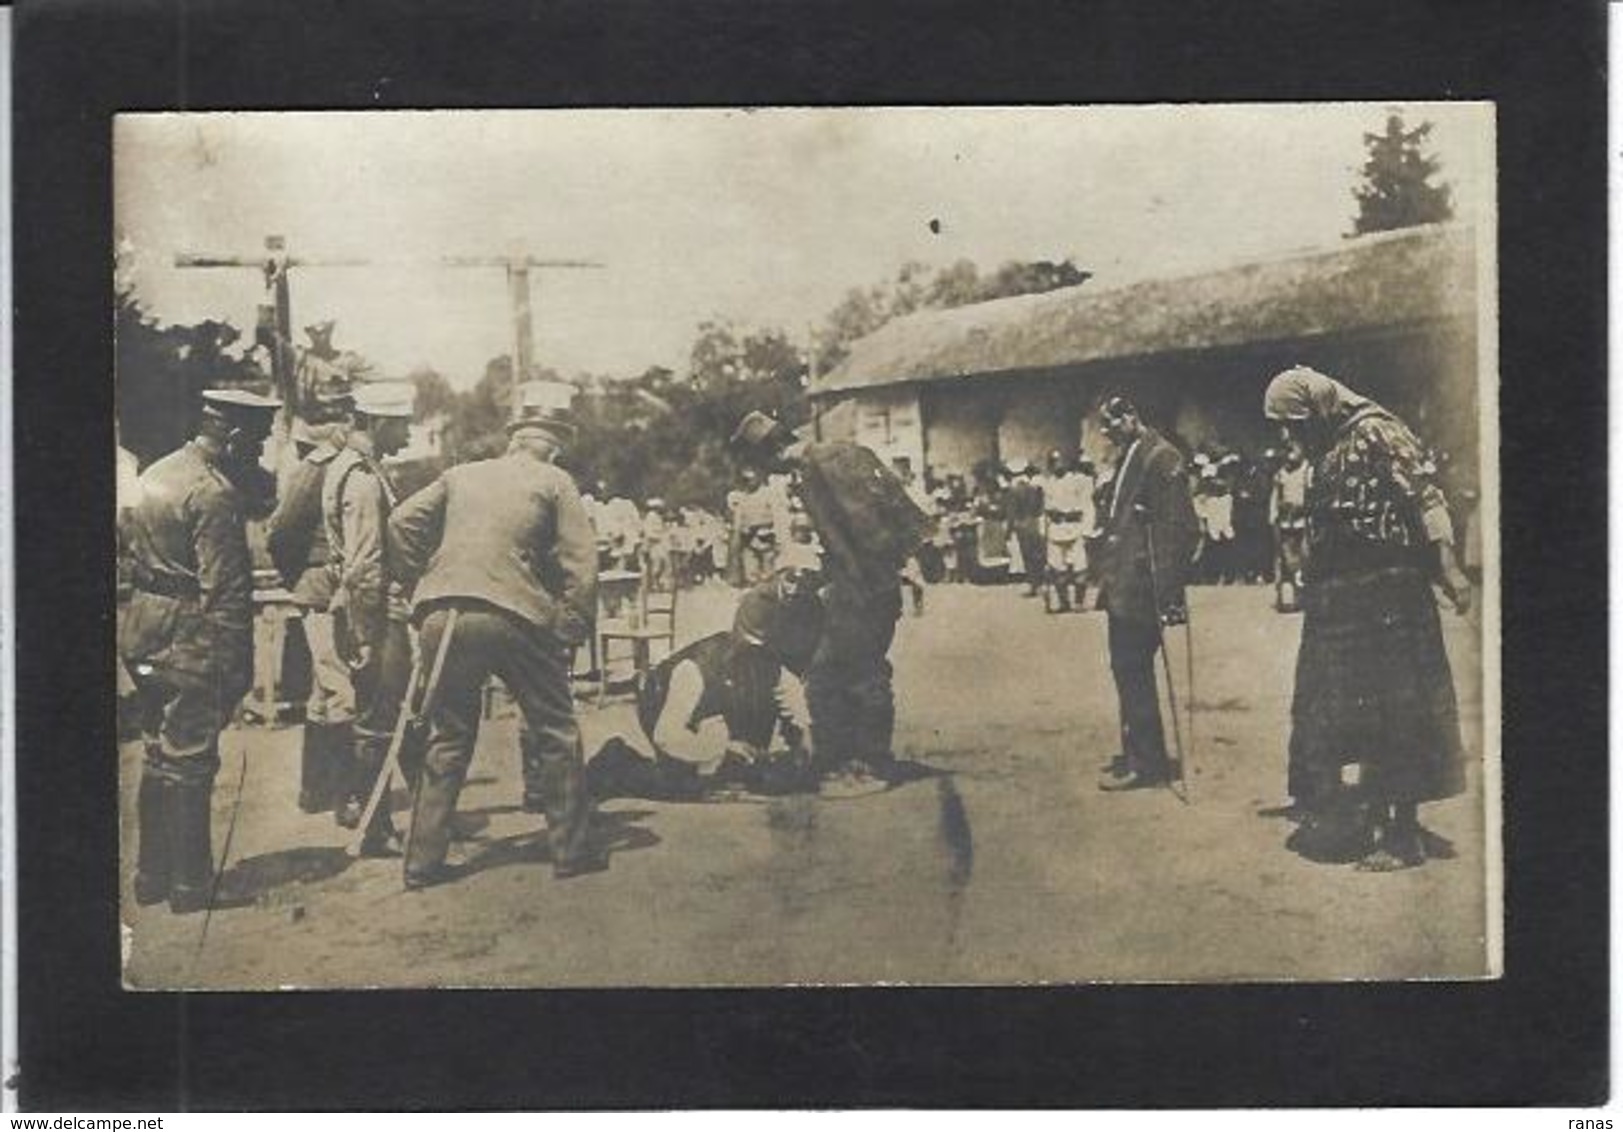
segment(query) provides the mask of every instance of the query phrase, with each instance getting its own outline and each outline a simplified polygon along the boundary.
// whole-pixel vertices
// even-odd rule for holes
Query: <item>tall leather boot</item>
[[[357,738],[354,744],[354,778],[349,789],[346,807],[353,804],[355,808],[347,829],[358,826],[372,791],[387,759],[390,736],[366,734]],[[361,849],[362,856],[393,856],[400,852],[400,840],[393,824],[389,798],[386,793],[375,812],[362,840]]]
[[[143,770],[138,792],[137,838],[137,865],[134,880],[134,895],[138,905],[147,906],[163,902],[169,897],[171,885],[169,818],[169,783],[149,764]],[[149,750],[149,763],[153,756]]]
[[[172,913],[185,914],[203,910],[208,904],[214,869],[212,854],[211,817],[212,778],[200,780],[181,780],[168,783],[169,835],[171,878],[168,902]]]
[[[404,884],[407,889],[423,888],[449,880],[452,875],[445,862],[451,839],[451,825],[466,770],[447,772],[438,770],[430,763],[425,763],[414,791],[411,827],[404,854]]]
[[[349,744],[349,724],[307,723],[304,729],[301,756],[301,773],[298,806],[302,812],[314,814],[332,810],[342,796]]]
[[[334,812],[336,824],[346,829],[356,829],[359,824],[382,762],[380,757],[374,765],[374,759],[380,736],[351,729],[351,738],[337,777],[339,800]],[[388,737],[383,737],[382,757],[386,757]]]
[[[521,725],[519,739],[523,788],[522,808],[525,813],[541,814],[546,812],[546,786],[544,770],[538,744],[528,727]]]

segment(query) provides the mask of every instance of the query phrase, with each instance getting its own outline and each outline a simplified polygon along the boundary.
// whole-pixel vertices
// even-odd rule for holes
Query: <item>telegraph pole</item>
[[[512,362],[515,387],[530,377],[534,370],[534,322],[532,308],[531,271],[537,269],[599,269],[606,265],[597,261],[539,258],[521,253],[502,256],[446,256],[440,261],[443,266],[457,268],[501,268],[505,271],[512,315]]]
[[[283,235],[266,236],[263,253],[230,254],[182,253],[175,255],[176,267],[251,269],[262,272],[267,293],[263,309],[269,312],[274,329],[271,355],[273,380],[283,404],[279,422],[285,430],[296,412],[298,397],[290,299],[290,269],[310,267],[366,267],[373,263],[365,259],[318,259],[289,256]],[[505,272],[512,319],[511,346],[515,386],[530,377],[535,370],[531,275],[532,270],[603,268],[603,263],[585,260],[539,258],[521,252],[502,256],[446,256],[429,263],[448,268],[502,268]]]
[[[289,270],[295,267],[350,267],[367,266],[367,260],[294,258],[287,254],[285,236],[270,235],[265,238],[263,253],[228,254],[178,253],[174,260],[176,268],[224,268],[257,270],[263,275],[267,301],[261,306],[271,312],[273,339],[271,346],[272,378],[283,405],[279,415],[280,428],[287,429],[297,408],[296,360],[292,335]]]

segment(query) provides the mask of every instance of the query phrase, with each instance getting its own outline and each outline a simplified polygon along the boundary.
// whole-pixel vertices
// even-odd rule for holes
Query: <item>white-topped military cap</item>
[[[375,381],[356,385],[352,393],[355,412],[376,417],[411,418],[414,414],[415,387],[410,381]]]
[[[575,426],[573,406],[577,388],[569,383],[557,381],[531,381],[517,386],[514,398],[514,414],[507,427],[511,430],[527,427],[573,430]]]
[[[254,393],[248,390],[231,388],[205,389],[201,394],[206,407],[224,413],[251,413],[256,411],[273,412],[281,407],[282,402],[278,399]]]
[[[232,427],[250,429],[268,434],[272,427],[274,413],[283,405],[280,400],[241,389],[223,388],[203,390],[202,397],[205,414],[227,423]]]

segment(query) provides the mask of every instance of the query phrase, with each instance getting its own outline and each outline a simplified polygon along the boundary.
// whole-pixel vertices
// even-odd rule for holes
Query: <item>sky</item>
[[[784,330],[800,341],[851,288],[888,280],[908,260],[941,267],[966,257],[987,274],[1006,260],[1073,259],[1096,289],[1336,243],[1349,229],[1365,131],[1380,131],[1390,110],[1435,124],[1430,146],[1454,190],[1458,219],[1492,223],[1493,109],[1485,104],[1358,104],[1000,108],[121,114],[115,123],[115,228],[142,303],[164,324],[222,318],[250,331],[265,288],[256,270],[175,268],[176,253],[259,254],[269,233],[285,236],[292,256],[369,261],[367,266],[302,267],[291,272],[293,327],[335,318],[335,345],[362,353],[394,377],[428,365],[464,389],[511,346],[511,307],[501,269],[439,267],[440,257],[512,254],[599,261],[602,269],[550,269],[532,273],[537,362],[567,374],[630,376],[656,364],[683,372],[698,324],[710,318]]]

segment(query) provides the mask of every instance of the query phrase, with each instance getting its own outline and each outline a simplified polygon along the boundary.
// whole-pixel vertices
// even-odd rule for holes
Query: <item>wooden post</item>
[[[512,367],[515,388],[530,378],[534,369],[534,347],[529,264],[523,261],[510,262],[507,269],[512,310],[514,339]]]
[[[266,260],[266,282],[274,310],[276,339],[272,353],[272,376],[277,392],[283,403],[279,415],[279,423],[284,432],[290,432],[292,419],[296,415],[298,394],[296,376],[296,365],[291,329],[290,291],[285,237],[271,234],[265,238]]]

